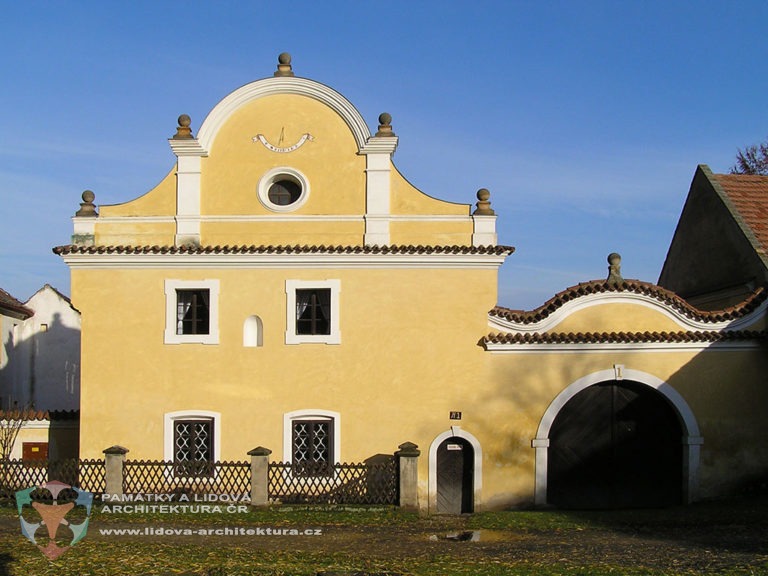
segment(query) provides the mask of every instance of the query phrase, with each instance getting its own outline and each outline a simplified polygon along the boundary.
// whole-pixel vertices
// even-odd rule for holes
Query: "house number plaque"
[[[462,412],[458,411],[451,411],[449,414],[449,418],[452,420],[461,420],[462,418]]]

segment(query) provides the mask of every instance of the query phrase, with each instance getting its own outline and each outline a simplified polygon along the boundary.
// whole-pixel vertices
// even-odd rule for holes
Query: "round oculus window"
[[[296,169],[285,167],[279,167],[271,170],[262,177],[258,185],[258,193],[259,199],[264,206],[273,211],[282,212],[295,210],[305,203],[309,194],[309,184],[305,176]]]
[[[283,179],[275,182],[269,187],[268,194],[268,198],[270,202],[278,206],[288,206],[298,201],[301,195],[302,190],[300,185],[292,180]]]

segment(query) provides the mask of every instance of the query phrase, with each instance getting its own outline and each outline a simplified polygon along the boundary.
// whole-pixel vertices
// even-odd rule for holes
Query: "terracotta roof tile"
[[[619,343],[683,343],[758,340],[762,341],[768,339],[768,333],[761,331],[688,331],[666,332],[649,332],[592,332],[580,333],[493,333],[488,335],[481,340],[481,345],[492,344],[588,344]]]
[[[61,410],[47,411],[31,409],[16,409],[12,410],[0,410],[0,420],[4,420],[8,419],[15,420],[42,421],[49,420],[77,420],[80,416],[79,410]]]
[[[380,246],[286,245],[257,245],[177,246],[88,246],[66,245],[53,248],[53,252],[58,255],[81,254],[304,254],[311,253],[334,254],[477,254],[508,255],[514,252],[515,248],[508,246],[482,246],[478,247],[453,245],[449,246],[400,245]]]
[[[768,176],[736,174],[715,174],[714,177],[717,181],[738,212],[735,216],[740,219],[753,233],[763,251],[768,251]]]
[[[4,309],[16,313],[25,317],[30,317],[34,315],[34,311],[27,307],[21,302],[0,288],[0,309]]]
[[[761,304],[768,296],[768,292],[762,288],[758,288],[750,297],[740,304],[718,311],[702,311],[692,306],[674,293],[670,291],[653,284],[636,280],[626,280],[620,284],[610,284],[603,280],[598,280],[578,284],[557,294],[541,306],[531,311],[519,311],[498,307],[493,308],[490,312],[490,316],[496,316],[516,323],[529,324],[534,323],[544,319],[568,302],[587,295],[611,292],[627,292],[647,295],[656,299],[662,303],[675,309],[682,314],[694,320],[705,322],[720,322],[739,318],[749,313]]]

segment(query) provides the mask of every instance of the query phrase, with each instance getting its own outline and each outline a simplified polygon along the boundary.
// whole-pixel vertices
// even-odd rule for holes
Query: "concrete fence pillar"
[[[272,452],[271,450],[260,446],[248,452],[248,454],[251,458],[251,492],[250,497],[252,506],[267,506],[269,502],[268,486],[269,478],[269,456]]]
[[[123,496],[123,468],[125,457],[129,450],[120,446],[116,445],[103,450],[105,457],[105,494]]]
[[[418,459],[421,453],[416,444],[410,442],[406,442],[397,447],[400,449],[394,454],[398,458],[399,468],[399,506],[408,509],[418,509]]]

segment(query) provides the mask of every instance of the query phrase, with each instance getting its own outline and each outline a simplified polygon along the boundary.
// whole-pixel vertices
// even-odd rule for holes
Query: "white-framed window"
[[[341,344],[340,321],[340,280],[286,280],[286,287],[287,308],[286,313],[286,344],[316,343],[333,344]]]
[[[333,474],[333,465],[340,462],[340,416],[339,412],[317,409],[308,409],[295,411],[284,414],[283,460],[294,465],[293,474],[310,477],[328,476]]]
[[[305,204],[308,199],[310,191],[309,181],[303,173],[291,167],[277,167],[270,170],[263,175],[258,184],[258,197],[260,201],[267,209],[277,212],[288,212],[296,210]]]
[[[213,465],[220,457],[220,427],[221,415],[217,412],[202,410],[183,410],[164,414],[164,460],[174,462],[174,467],[173,475],[177,477],[190,476],[213,476],[214,472]]]
[[[219,280],[214,279],[196,280],[173,280],[169,279],[165,281],[166,317],[164,340],[166,344],[198,343],[207,344],[219,344]]]

